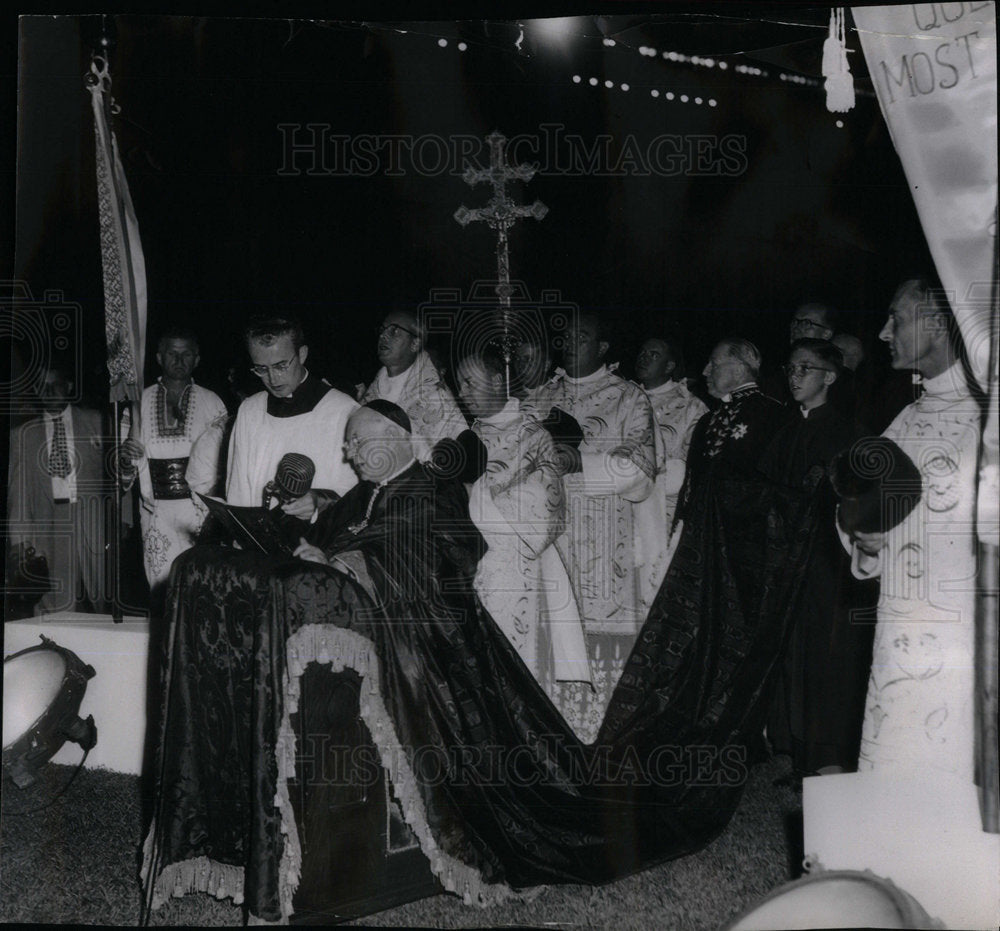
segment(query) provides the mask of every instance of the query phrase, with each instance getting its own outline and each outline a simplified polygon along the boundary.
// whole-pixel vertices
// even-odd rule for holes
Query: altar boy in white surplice
[[[469,514],[489,546],[477,569],[474,584],[483,605],[510,640],[532,674],[554,701],[557,696],[556,680],[590,680],[582,626],[568,577],[553,544],[565,528],[565,497],[553,440],[535,414],[522,410],[518,398],[507,396],[504,362],[499,353],[488,349],[461,359],[456,373],[460,395],[475,418],[472,428],[487,450],[486,472],[470,487]]]
[[[567,496],[568,532],[558,541],[581,611],[593,678],[593,689],[578,683],[563,684],[559,706],[575,730],[587,741],[595,739],[612,693],[647,613],[637,563],[635,504],[647,498],[653,489],[656,463],[652,409],[643,389],[619,376],[605,362],[609,347],[599,316],[583,312],[570,328],[562,353],[564,367],[532,396],[532,405],[544,418],[553,407],[564,411],[577,421],[583,433],[577,464],[563,477]]]
[[[281,505],[283,512],[308,522],[329,498],[323,491],[343,495],[357,483],[356,474],[344,456],[344,435],[348,417],[359,407],[353,400],[310,373],[305,365],[309,350],[300,324],[293,317],[278,316],[251,319],[243,332],[252,370],[266,388],[244,400],[238,411],[230,443],[226,491],[227,502],[240,506],[262,506],[267,485],[275,476],[278,464],[286,453],[296,453],[311,459],[316,468],[312,488],[299,498]]]
[[[976,476],[981,410],[971,393],[954,349],[953,318],[942,292],[923,279],[912,279],[898,288],[879,338],[888,343],[893,369],[915,370],[922,376],[923,396],[904,408],[884,433],[910,457],[922,476],[922,497],[910,514],[886,533],[840,533],[852,556],[852,571],[860,578],[880,577],[880,599],[858,769],[919,774],[949,773],[971,784],[974,768],[974,691],[976,542],[975,531]]]

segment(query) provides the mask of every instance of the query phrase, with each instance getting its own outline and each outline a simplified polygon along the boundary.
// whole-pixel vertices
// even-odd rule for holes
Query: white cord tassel
[[[828,111],[838,113],[846,112],[852,109],[855,103],[855,95],[853,79],[849,67],[845,42],[845,16],[843,8],[833,8],[831,12],[828,38],[824,41],[822,70],[825,80],[825,88],[827,96],[826,104]]]

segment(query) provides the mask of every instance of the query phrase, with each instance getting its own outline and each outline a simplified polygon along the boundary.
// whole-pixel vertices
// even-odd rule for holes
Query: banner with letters
[[[851,8],[878,100],[906,175],[939,278],[946,289],[962,333],[974,373],[983,389],[988,382],[997,206],[997,63],[995,3],[984,0],[945,2]]]

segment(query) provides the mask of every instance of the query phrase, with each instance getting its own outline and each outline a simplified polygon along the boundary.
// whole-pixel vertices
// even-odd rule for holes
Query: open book
[[[195,492],[209,510],[211,519],[244,549],[259,552],[266,555],[292,555],[294,547],[289,544],[273,512],[261,507],[242,507],[231,505],[221,499]]]

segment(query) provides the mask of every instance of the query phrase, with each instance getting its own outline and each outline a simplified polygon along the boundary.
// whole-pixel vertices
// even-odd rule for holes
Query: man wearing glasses
[[[415,453],[419,461],[426,461],[436,443],[446,437],[454,438],[467,429],[468,425],[451,392],[442,380],[439,372],[424,347],[426,333],[415,313],[403,307],[396,307],[389,312],[378,327],[377,355],[382,366],[372,382],[359,398],[362,404],[378,399],[396,404],[406,412],[412,426],[412,440]]]
[[[797,308],[789,325],[789,338],[790,344],[802,338],[831,340],[837,331],[837,312],[826,304],[816,303],[806,303]]]
[[[351,398],[310,374],[305,366],[308,350],[300,324],[290,317],[276,316],[251,320],[244,332],[252,373],[262,380],[265,389],[244,400],[238,411],[229,450],[226,492],[228,503],[240,506],[260,506],[265,485],[275,477],[278,464],[286,453],[299,453],[315,463],[314,489],[330,490],[342,495],[358,481],[343,452],[344,436],[348,416],[359,407]],[[317,492],[311,490],[299,498],[282,505],[284,512],[309,521],[318,506]]]

